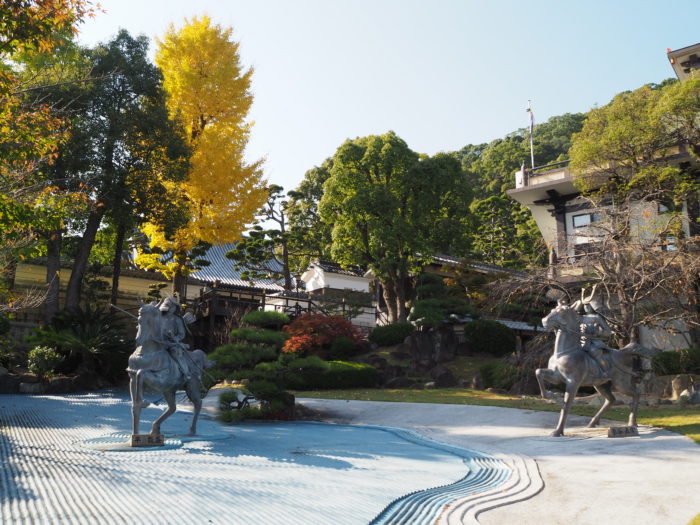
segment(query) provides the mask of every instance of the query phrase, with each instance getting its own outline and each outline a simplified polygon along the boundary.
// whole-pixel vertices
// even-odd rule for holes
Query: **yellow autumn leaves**
[[[141,266],[160,269],[169,277],[176,273],[187,274],[187,268],[182,267],[183,256],[201,240],[214,244],[232,242],[240,238],[242,232],[264,202],[267,195],[261,169],[262,161],[246,162],[244,156],[251,125],[245,120],[254,98],[250,89],[252,69],[243,70],[238,52],[239,44],[232,40],[232,30],[213,24],[209,17],[189,19],[179,31],[172,24],[158,45],[156,62],[163,74],[169,114],[181,123],[192,152],[190,171],[185,182],[169,185],[170,197],[183,200],[189,210],[189,221],[172,236],[166,237],[164,225],[148,223],[142,230],[149,236],[151,245],[181,255],[166,268],[157,263],[158,258],[143,254],[136,260]]]

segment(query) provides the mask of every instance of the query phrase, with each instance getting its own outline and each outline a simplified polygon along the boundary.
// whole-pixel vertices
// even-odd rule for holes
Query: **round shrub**
[[[387,325],[375,327],[369,334],[369,340],[381,346],[391,346],[402,343],[416,328],[410,323],[395,323]]]
[[[496,321],[490,320],[477,320],[467,323],[464,327],[464,336],[473,353],[483,353],[492,355],[496,357],[504,356],[514,352],[516,345],[516,335],[510,328]]]
[[[330,358],[334,360],[341,360],[350,358],[356,353],[357,345],[355,341],[347,337],[340,336],[333,340],[330,349]]]
[[[284,325],[289,324],[290,320],[286,313],[275,311],[253,310],[244,315],[241,319],[242,322],[249,325],[265,328],[271,328],[278,329]]]
[[[28,369],[40,377],[45,378],[54,375],[56,367],[63,361],[63,357],[53,349],[48,347],[37,346],[28,352]]]

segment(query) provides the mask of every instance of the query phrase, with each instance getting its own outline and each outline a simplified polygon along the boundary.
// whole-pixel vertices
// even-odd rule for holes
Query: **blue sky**
[[[217,23],[234,28],[234,38],[240,42],[243,63],[254,67],[253,89],[255,100],[250,116],[255,123],[248,149],[249,159],[266,158],[265,171],[269,181],[291,189],[299,183],[307,169],[320,164],[346,139],[394,130],[416,151],[431,154],[458,149],[469,143],[489,142],[527,124],[525,109],[530,98],[538,123],[565,112],[580,112],[608,102],[615,93],[674,76],[664,52],[700,42],[700,0],[601,0],[519,0],[196,0],[99,0],[105,11],[83,25],[80,40],[88,45],[107,40],[121,28],[153,38],[162,35],[169,24],[182,25],[184,18],[207,14]]]

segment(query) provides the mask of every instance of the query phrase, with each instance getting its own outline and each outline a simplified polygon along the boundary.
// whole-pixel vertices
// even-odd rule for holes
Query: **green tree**
[[[81,288],[90,253],[98,231],[105,217],[112,217],[121,231],[122,239],[118,240],[115,260],[120,259],[124,233],[129,225],[123,217],[128,210],[144,213],[148,208],[150,217],[165,208],[160,199],[168,182],[182,180],[186,163],[186,150],[173,125],[168,120],[159,70],[147,59],[148,41],[145,36],[134,38],[122,30],[112,41],[95,49],[91,54],[94,74],[99,78],[85,94],[82,117],[73,125],[73,139],[88,147],[73,147],[82,162],[90,161],[86,169],[70,173],[71,183],[80,186],[89,198],[88,209],[84,217],[71,227],[82,231],[80,244],[76,254],[66,292],[66,309],[76,310],[80,302]],[[134,210],[134,202],[144,204],[144,192],[149,196],[148,205]]]
[[[15,266],[19,258],[36,253],[36,230],[50,227],[54,218],[51,210],[58,207],[55,193],[50,190],[42,176],[43,167],[55,161],[57,147],[66,136],[66,126],[57,111],[65,107],[65,103],[59,104],[48,102],[44,96],[34,96],[39,90],[46,89],[46,85],[67,79],[60,77],[48,78],[44,75],[27,74],[27,63],[31,61],[47,61],[51,57],[62,54],[61,50],[69,41],[84,18],[93,14],[92,2],[80,0],[5,0],[2,5],[0,20],[0,144],[0,209],[0,272],[3,278],[0,284],[0,292],[9,300],[10,295],[2,291],[3,286],[12,287]],[[13,307],[19,307],[21,303],[15,302]]]
[[[325,223],[332,224],[332,255],[339,263],[364,265],[370,268],[381,283],[391,322],[405,322],[412,297],[411,275],[416,274],[437,248],[444,248],[445,240],[443,233],[436,235],[436,231],[444,226],[454,231],[459,231],[461,223],[450,218],[467,216],[470,193],[458,161],[450,155],[440,154],[433,158],[421,157],[410,149],[393,131],[380,136],[372,136],[345,141],[334,155],[330,178],[324,183],[324,193],[319,204],[320,216]]]
[[[697,219],[698,170],[692,162],[677,162],[675,157],[685,146],[691,154],[697,153],[698,136],[693,133],[699,114],[700,83],[695,77],[687,86],[673,82],[644,86],[636,90],[617,94],[609,104],[591,111],[581,132],[574,136],[571,152],[571,167],[577,185],[598,211],[599,219],[588,228],[594,247],[584,260],[611,307],[608,319],[621,343],[638,340],[640,326],[654,326],[674,330],[673,322],[681,320],[687,325],[699,327],[700,313],[697,298],[700,287],[696,240],[687,234]]]
[[[329,259],[332,240],[331,235],[332,226],[321,221],[318,209],[318,205],[323,195],[323,185],[329,177],[333,164],[332,158],[328,158],[322,164],[311,169],[306,172],[302,181],[295,190],[288,192],[289,200],[287,207],[288,220],[291,233],[290,244],[292,248],[292,265],[299,271],[305,269],[314,260],[320,260]]]

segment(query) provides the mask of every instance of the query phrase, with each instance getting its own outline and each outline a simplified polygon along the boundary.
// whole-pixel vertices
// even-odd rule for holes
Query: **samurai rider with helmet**
[[[191,366],[191,360],[187,354],[189,347],[190,346],[182,342],[186,335],[186,326],[183,318],[181,305],[175,297],[168,297],[161,302],[159,309],[162,315],[162,331],[163,337],[167,350],[176,362],[183,374],[186,380],[190,380],[194,371]]]
[[[605,307],[602,302],[594,298],[595,290],[595,285],[593,291],[587,300],[583,298],[583,290],[579,308],[579,312],[581,317],[580,328],[582,349],[590,354],[604,373],[608,374],[611,363],[610,356],[611,348],[604,342],[611,337],[613,333],[603,314]]]

